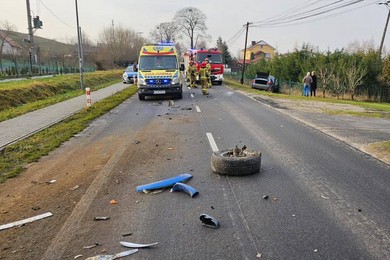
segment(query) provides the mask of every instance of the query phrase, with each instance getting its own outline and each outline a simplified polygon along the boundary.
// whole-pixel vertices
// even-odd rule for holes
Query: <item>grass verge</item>
[[[338,115],[346,115],[366,117],[386,118],[390,118],[390,104],[388,103],[365,102],[361,101],[347,100],[341,100],[330,98],[309,98],[302,96],[290,95],[279,93],[273,93],[265,91],[258,92],[260,90],[253,89],[249,86],[245,85],[241,85],[240,83],[230,80],[225,80],[223,81],[233,89],[244,91],[248,93],[257,94],[268,96],[273,98],[284,99],[297,100],[306,102],[307,101],[311,101],[331,103],[340,104],[345,104],[357,106],[364,108],[367,111],[361,112],[356,112],[340,110],[329,110],[323,111],[329,114]]]
[[[26,166],[31,163],[38,161],[41,157],[46,155],[58,147],[64,142],[68,140],[72,137],[86,128],[91,121],[103,115],[123,102],[137,92],[137,87],[134,85],[96,103],[94,105],[79,112],[59,123],[38,133],[5,148],[0,156],[0,183],[4,182],[8,179],[16,176],[23,172]]]
[[[81,90],[80,89],[79,75],[69,74],[71,75],[59,75],[49,78],[45,78],[29,80],[25,80],[10,82],[0,82],[0,122],[13,118],[32,111],[37,110],[62,101],[85,94],[85,91]],[[113,71],[104,71],[85,74],[85,87],[90,87],[91,91],[95,91],[102,88],[112,85],[121,81],[120,75],[120,71],[115,70]]]

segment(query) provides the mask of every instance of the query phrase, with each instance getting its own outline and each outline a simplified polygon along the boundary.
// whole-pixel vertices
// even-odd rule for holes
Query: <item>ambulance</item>
[[[137,83],[139,100],[144,100],[148,96],[158,96],[163,95],[172,96],[177,99],[182,99],[182,94],[183,80],[182,71],[184,71],[184,64],[180,64],[179,60],[179,56],[173,43],[157,43],[159,44],[142,46],[139,57],[138,68],[138,79]]]

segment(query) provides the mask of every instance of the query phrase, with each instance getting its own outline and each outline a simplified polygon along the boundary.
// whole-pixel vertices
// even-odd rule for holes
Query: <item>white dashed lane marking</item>
[[[206,133],[207,136],[211,147],[213,151],[214,152],[219,150],[215,141],[211,133]]]

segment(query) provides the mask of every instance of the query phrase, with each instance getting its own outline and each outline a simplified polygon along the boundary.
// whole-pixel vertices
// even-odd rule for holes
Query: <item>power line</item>
[[[290,15],[283,17],[280,19],[276,19],[260,21],[256,22],[255,25],[250,26],[252,27],[277,27],[277,25],[289,25],[292,23],[302,20],[307,20],[307,19],[323,15],[330,12],[336,11],[340,9],[344,9],[350,6],[357,4],[365,0],[355,0],[340,4],[343,0],[339,0],[319,7],[313,8],[304,12],[301,12],[294,15]],[[373,2],[368,4],[360,7],[363,7],[373,3]],[[317,11],[313,13],[309,13],[312,11]],[[326,10],[320,10],[324,8]],[[335,6],[335,4],[339,4]],[[338,12],[341,13],[343,12]]]
[[[344,1],[345,0],[339,0],[325,5],[314,8],[298,13],[294,14],[284,17],[278,21],[282,20],[281,21],[290,19],[294,19],[295,17],[303,15],[308,15],[306,14],[311,13],[319,10],[329,8],[327,7],[333,6]],[[272,22],[276,21],[276,19],[275,19],[270,22]],[[359,0],[362,1],[364,0]]]
[[[39,0],[40,4],[41,2],[45,8],[56,18],[65,25],[73,29],[75,29],[75,27],[70,25],[65,22],[60,18],[52,11],[50,10],[42,0]]]
[[[229,39],[226,42],[230,44],[232,44],[239,39],[239,38],[245,30],[245,27],[242,27],[238,32]]]
[[[327,19],[349,12],[365,7],[371,5],[376,4],[376,2],[372,2],[364,5],[353,8],[347,10],[339,11],[339,12],[320,17],[317,17],[317,19],[313,19],[309,21],[305,20],[306,21],[288,21],[284,23],[276,24],[278,23],[273,24],[255,25],[250,27],[272,28],[283,27],[288,26],[292,26],[296,25],[305,24],[311,23]],[[308,19],[310,18],[309,16]]]
[[[254,23],[266,22],[274,20],[285,15],[292,14],[298,9],[299,9],[303,6],[307,6],[312,0],[307,0],[307,1],[301,4],[291,8],[273,17],[267,18],[261,21],[255,22]],[[317,0],[317,1],[312,4],[315,4],[322,0]]]

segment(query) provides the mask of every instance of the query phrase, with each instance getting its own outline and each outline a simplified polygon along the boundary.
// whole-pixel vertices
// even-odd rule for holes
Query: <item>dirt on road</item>
[[[53,212],[53,217],[34,222],[21,226],[0,231],[0,259],[40,259],[62,226],[99,173],[115,153],[117,148],[123,143],[123,139],[111,137],[103,138],[93,138],[99,131],[91,127],[64,144],[53,152],[43,158],[38,162],[29,165],[23,174],[0,185],[0,224],[5,224],[49,212]],[[362,108],[350,105],[330,104],[312,101],[308,102],[288,101],[263,97],[280,107],[286,107],[290,109],[307,110],[321,112],[332,109],[362,111]],[[140,146],[134,145],[128,145],[126,154],[137,154]],[[155,151],[145,149],[142,153],[155,153]],[[149,145],[150,149],[153,149],[153,145]],[[390,157],[386,158],[390,164]],[[150,126],[151,129],[157,126]]]

